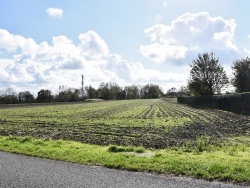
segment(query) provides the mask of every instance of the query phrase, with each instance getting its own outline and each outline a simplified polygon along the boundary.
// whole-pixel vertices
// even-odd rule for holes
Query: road
[[[4,152],[0,152],[0,187],[3,188],[79,188],[152,188],[191,188],[196,187],[203,188],[239,188],[243,186],[222,183],[218,182],[211,182],[184,177],[172,177],[161,175],[138,172],[132,172],[110,169],[98,166],[90,166],[77,164],[66,162],[38,158],[20,155]]]

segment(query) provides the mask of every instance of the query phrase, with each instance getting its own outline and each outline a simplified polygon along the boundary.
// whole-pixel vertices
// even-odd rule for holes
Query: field
[[[188,144],[195,144],[197,139],[201,137],[209,137],[209,142],[215,143],[219,140],[223,140],[239,136],[250,136],[250,120],[248,116],[243,116],[219,110],[199,109],[177,104],[175,100],[165,99],[149,99],[147,100],[134,100],[81,103],[72,104],[36,105],[3,106],[0,110],[0,135],[5,136],[11,135],[14,136],[31,136],[37,138],[70,140],[93,144],[104,145],[123,145],[142,146],[146,148],[166,148],[170,146],[180,146]]]
[[[131,170],[156,172],[166,174],[185,175],[212,180],[219,180],[250,185],[250,121],[249,116],[237,115],[226,111],[193,108],[183,105],[177,104],[176,100],[166,99],[154,99],[150,100],[98,101],[92,100],[87,102],[77,103],[26,104],[18,105],[6,105],[0,106],[0,150],[30,155],[93,165],[103,165],[107,167]]]

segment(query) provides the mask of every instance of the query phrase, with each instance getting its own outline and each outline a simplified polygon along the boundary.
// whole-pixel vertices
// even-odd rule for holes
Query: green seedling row
[[[238,136],[248,136],[250,129],[250,122],[248,116],[244,116],[218,110],[202,109],[198,109],[178,104],[172,100],[162,99],[146,99],[144,100],[135,100],[111,101],[91,103],[57,104],[39,105],[27,106],[23,105],[12,108],[6,108],[0,109],[0,135],[5,136],[31,136],[36,138],[53,139],[60,139],[78,141],[85,143],[104,145],[114,144],[115,145],[125,145],[142,146],[146,148],[163,148],[184,145],[187,143],[194,143],[197,138],[201,136],[209,136],[215,140]]]

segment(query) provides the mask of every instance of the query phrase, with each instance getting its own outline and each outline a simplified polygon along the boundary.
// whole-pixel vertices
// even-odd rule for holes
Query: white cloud
[[[184,59],[186,56],[188,49],[187,47],[183,46],[177,46],[171,45],[173,46],[166,44],[153,43],[150,45],[144,45],[146,46],[141,45],[140,50],[141,54],[148,58],[153,59],[156,63],[160,63],[165,61],[166,59],[171,60],[180,59]]]
[[[12,59],[0,59],[0,79],[1,85],[0,90],[12,86],[20,90],[29,90],[35,94],[41,89],[49,89],[55,92],[58,90],[59,85],[64,85],[70,87],[81,88],[81,75],[84,74],[85,78],[85,84],[88,85],[90,84],[97,88],[101,82],[115,82],[122,86],[132,84],[143,84],[152,83],[168,85],[167,83],[183,83],[187,80],[185,74],[167,73],[151,69],[146,69],[143,64],[139,62],[133,63],[123,59],[119,54],[111,53],[110,54],[107,43],[94,31],[90,31],[79,35],[79,43],[75,44],[70,39],[65,36],[55,36],[52,38],[52,42],[43,42],[38,44],[32,39],[27,39],[21,36],[11,34],[5,30],[1,30],[0,37],[5,38],[5,42],[1,41],[1,49],[6,50],[11,50],[14,54]],[[31,50],[29,46],[29,42],[35,48]],[[1,33],[5,33],[4,37]],[[19,48],[22,50],[15,50]]]
[[[108,63],[106,65],[105,70],[109,70],[113,72],[114,72],[117,77],[113,79],[123,79],[131,83],[145,84],[150,82],[163,83],[167,84],[168,83],[178,82],[185,83],[186,79],[186,74],[169,72],[162,72],[157,70],[151,69],[146,69],[141,62],[131,63],[121,58],[121,56],[116,54],[111,54],[108,59]]]
[[[108,54],[109,52],[108,46],[107,45],[103,39],[101,39],[101,38],[96,32],[92,31],[88,31],[87,33],[81,34],[80,33],[79,38],[81,41],[81,46],[80,44],[81,50],[81,54],[85,56],[87,56],[91,58],[99,58]]]
[[[0,81],[3,82],[7,82],[9,78],[9,72],[5,69],[7,69],[7,67],[13,66],[14,62],[13,60],[9,59],[0,59]]]
[[[146,36],[150,37],[152,43],[147,45],[141,45],[139,50],[142,55],[153,60],[154,62],[159,63],[185,63],[193,58],[193,54],[203,53],[213,51],[217,56],[218,54],[221,58],[220,54],[225,55],[224,57],[236,58],[242,54],[240,49],[233,42],[234,38],[234,34],[236,26],[235,19],[227,20],[220,17],[212,17],[206,12],[201,12],[195,14],[187,13],[183,15],[172,21],[170,25],[157,24],[149,28],[144,31]]]
[[[7,30],[0,29],[0,50],[3,49],[5,49],[10,52],[14,52],[15,51],[19,48],[24,52],[29,53],[36,51],[37,47],[38,47],[34,40],[30,38],[24,38],[23,36],[10,34]]]
[[[45,10],[47,11],[45,12],[47,12],[49,16],[54,17],[62,17],[63,13],[63,10],[62,9],[54,8],[49,8]]]

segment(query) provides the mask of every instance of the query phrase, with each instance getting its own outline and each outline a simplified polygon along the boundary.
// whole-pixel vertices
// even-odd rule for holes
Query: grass
[[[193,146],[179,147],[157,150],[153,150],[149,151],[155,154],[151,157],[143,157],[135,155],[129,155],[125,152],[150,152],[143,147],[137,147],[127,146],[125,147],[112,145],[110,146],[102,146],[86,144],[71,141],[57,140],[52,140],[36,139],[28,136],[24,137],[18,137],[8,136],[10,137],[0,136],[0,150],[5,151],[24,154],[32,156],[41,157],[67,161],[84,164],[97,165],[101,165],[112,168],[124,169],[136,171],[145,171],[169,174],[186,175],[209,180],[218,180],[236,182],[245,182],[246,184],[250,184],[250,151],[249,138],[243,137],[231,138],[234,140],[240,140],[239,145],[228,145],[228,141],[218,146],[210,145],[208,142],[207,138],[199,138],[196,142],[200,144]]]

